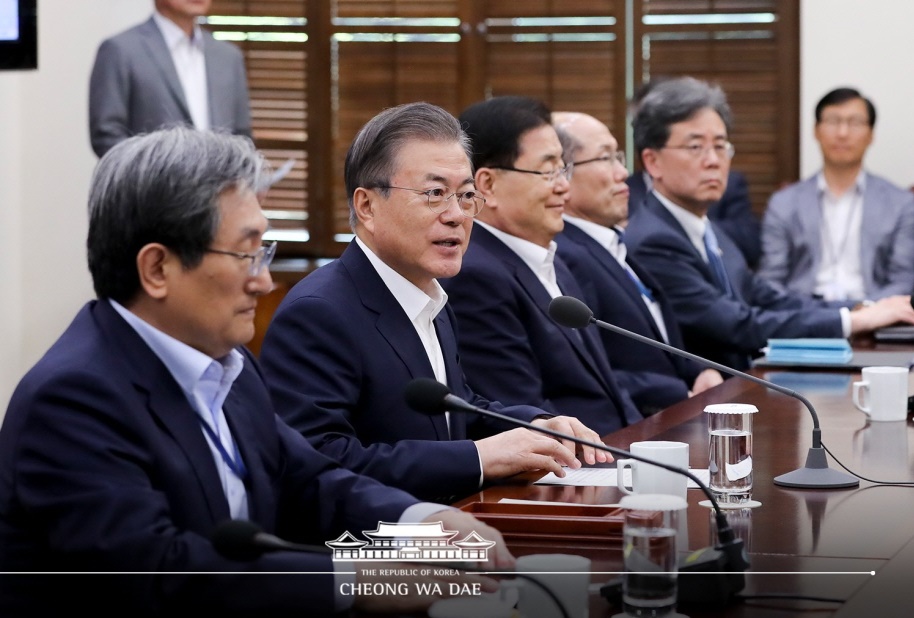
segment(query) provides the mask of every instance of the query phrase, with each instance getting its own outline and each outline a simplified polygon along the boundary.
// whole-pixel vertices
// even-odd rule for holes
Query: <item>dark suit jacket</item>
[[[332,571],[329,555],[279,552],[244,563],[221,558],[208,539],[217,524],[231,517],[213,458],[196,414],[167,368],[108,302],[95,300],[84,307],[61,337],[20,383],[10,402],[0,434],[0,572],[45,571],[143,572]],[[405,508],[417,502],[411,496],[349,472],[320,454],[275,415],[256,363],[245,351],[245,365],[222,407],[249,474],[247,486],[250,519],[279,536],[320,545],[342,534],[376,528],[378,521],[396,521]],[[163,615],[203,609],[224,613],[328,613],[333,607],[332,575],[265,576],[160,574],[153,576],[76,577],[0,577],[0,616],[61,615],[82,606],[96,615]]]
[[[726,232],[742,253],[747,264],[753,269],[758,265],[762,252],[760,220],[753,214],[746,178],[741,172],[730,170],[728,177],[727,186],[721,200],[710,207],[707,216]],[[643,173],[639,171],[632,174],[626,181],[630,189],[629,210],[630,218],[640,209],[647,197]]]
[[[723,262],[736,296],[727,296],[715,285],[710,268],[689,240],[684,229],[652,193],[641,210],[630,221],[626,229],[626,246],[640,265],[650,272],[662,288],[670,302],[679,324],[688,350],[729,366],[742,369],[748,366],[748,355],[757,354],[770,338],[827,337],[843,337],[839,309],[826,307],[820,303],[783,292],[750,271],[735,244],[712,222],[722,253]]]
[[[451,439],[443,413],[431,416],[409,409],[403,396],[406,385],[415,378],[434,378],[433,370],[415,328],[358,245],[353,241],[340,258],[307,276],[288,293],[274,315],[261,349],[261,359],[276,409],[290,425],[300,431],[320,451],[356,471],[404,489],[420,497],[444,499],[473,492],[479,489],[480,471],[476,446],[466,438],[479,438],[507,428],[477,416],[451,412]],[[457,351],[452,310],[447,305],[435,320],[450,388],[457,395],[483,408],[504,409],[474,394],[466,384]],[[544,411],[526,405],[504,411],[528,422]]]
[[[642,418],[628,395],[617,383],[598,335],[591,328],[579,331],[559,326],[548,315],[550,296],[534,273],[510,248],[481,226],[475,224],[459,275],[442,282],[449,295],[449,304],[454,307],[459,327],[458,344],[470,385],[485,396],[505,403],[530,402],[553,413],[574,416],[603,436]],[[555,261],[559,286],[565,294],[580,298],[583,293],[566,267],[558,257]]]
[[[171,56],[161,32],[151,17],[145,22],[104,41],[99,47],[90,79],[89,98],[89,123],[92,148],[99,157],[116,144],[130,136],[155,130],[167,125],[183,124],[192,125],[188,105]],[[204,51],[211,127],[224,129],[236,134],[251,136],[251,123],[247,82],[242,52],[229,42],[215,40],[210,33],[203,31]]]
[[[663,338],[637,287],[629,275],[609,252],[581,228],[567,221],[564,230],[557,236],[558,252],[581,285],[587,303],[597,318],[636,333],[662,342]],[[642,413],[650,414],[686,398],[693,382],[703,368],[693,361],[671,354],[607,330],[599,330],[600,334],[620,384],[627,390]],[[680,331],[669,303],[656,281],[629,256],[627,262],[660,306],[670,345],[679,348],[685,347]]]

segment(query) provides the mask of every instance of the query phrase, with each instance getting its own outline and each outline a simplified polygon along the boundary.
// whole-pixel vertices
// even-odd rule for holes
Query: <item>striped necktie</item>
[[[721,251],[714,233],[709,223],[705,229],[704,237],[703,237],[709,266],[712,272],[715,282],[721,291],[728,295],[732,295],[732,288],[725,270],[721,255]]]

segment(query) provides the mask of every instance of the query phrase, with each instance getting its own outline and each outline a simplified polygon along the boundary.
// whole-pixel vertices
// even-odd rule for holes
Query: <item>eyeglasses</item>
[[[675,149],[685,151],[691,158],[696,159],[702,158],[708,154],[712,150],[718,158],[728,160],[732,159],[735,154],[735,148],[732,143],[727,142],[705,145],[696,143],[680,146],[663,146],[663,149]]]
[[[546,181],[553,183],[557,181],[559,177],[564,177],[566,181],[570,181],[573,175],[574,163],[569,163],[562,167],[546,172],[521,169],[509,166],[491,166],[491,169],[498,169],[523,173],[538,175]]]
[[[231,256],[240,259],[250,259],[249,276],[256,277],[262,273],[265,268],[268,268],[274,258],[277,246],[277,241],[272,242],[263,244],[260,249],[253,253],[237,252],[208,248],[204,250],[207,253],[211,253]]]
[[[868,119],[860,117],[836,117],[829,116],[821,119],[819,123],[822,127],[833,131],[838,130],[841,126],[846,125],[850,131],[860,131],[871,126]]]
[[[427,207],[435,214],[441,214],[447,210],[450,199],[456,197],[458,206],[462,214],[467,217],[474,217],[480,212],[486,201],[477,191],[473,190],[462,192],[457,192],[447,195],[444,187],[438,187],[426,190],[422,190],[388,185],[376,187],[380,189],[395,189],[411,191],[415,193],[425,195],[427,199]]]
[[[595,162],[614,162],[619,163],[622,167],[626,167],[626,162],[625,153],[621,151],[616,151],[609,154],[581,161],[575,161],[571,163],[574,166],[579,166]]]

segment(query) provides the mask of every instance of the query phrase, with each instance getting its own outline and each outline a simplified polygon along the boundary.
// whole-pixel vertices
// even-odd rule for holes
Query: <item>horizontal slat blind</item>
[[[633,0],[634,58],[626,59],[626,0],[319,0],[219,0],[214,0],[209,27],[221,38],[234,41],[245,53],[251,92],[255,140],[276,167],[291,157],[295,162],[292,172],[269,193],[265,206],[275,228],[305,229],[311,240],[291,249],[302,255],[334,255],[350,231],[342,172],[345,153],[358,128],[383,108],[423,99],[457,114],[469,103],[489,96],[520,94],[541,98],[555,110],[584,111],[607,123],[622,143],[626,135],[626,62],[632,62],[635,87],[650,76],[691,74],[723,85],[736,115],[733,139],[738,151],[733,167],[748,174],[755,210],[760,213],[772,189],[797,174],[796,104],[798,76],[786,59],[796,62],[797,32],[784,28],[783,13],[790,12],[788,23],[795,29],[798,12],[787,0]],[[308,100],[317,111],[309,115]]]
[[[781,115],[792,112],[783,110],[783,69],[780,65],[779,45],[783,45],[778,1],[770,0],[730,0],[725,2],[709,0],[652,0],[644,2],[644,19],[641,27],[642,73],[636,83],[658,76],[689,75],[719,84],[727,94],[734,118],[731,140],[737,149],[732,168],[747,174],[754,211],[761,216],[770,195],[783,182],[791,179],[796,173],[780,155],[782,141],[791,137],[781,132]]]

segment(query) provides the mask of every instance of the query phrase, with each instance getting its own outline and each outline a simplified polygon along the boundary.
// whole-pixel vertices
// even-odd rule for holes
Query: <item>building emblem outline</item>
[[[460,532],[445,530],[442,522],[400,523],[379,522],[376,530],[362,530],[366,540],[358,539],[348,531],[343,532],[338,538],[324,543],[333,551],[332,561],[373,561],[382,562],[391,561],[456,562],[484,562],[488,560],[488,552],[496,543],[482,537],[474,530],[458,541],[452,540]]]

